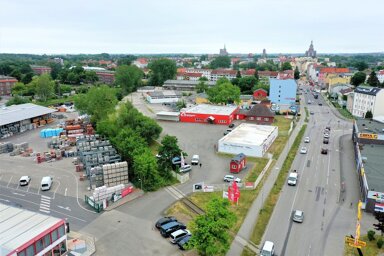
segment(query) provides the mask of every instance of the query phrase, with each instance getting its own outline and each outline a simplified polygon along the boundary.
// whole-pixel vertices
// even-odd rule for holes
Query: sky
[[[305,53],[312,39],[317,53],[353,53],[384,52],[384,21],[383,14],[384,0],[203,0],[92,0],[67,0],[63,1],[41,0],[0,0],[0,53],[65,54],[91,53],[134,54],[179,53],[218,53],[225,43],[228,53],[261,53],[264,47],[268,53]]]

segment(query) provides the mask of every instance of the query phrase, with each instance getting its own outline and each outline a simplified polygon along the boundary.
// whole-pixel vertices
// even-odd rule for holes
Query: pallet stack
[[[14,156],[19,155],[25,152],[26,150],[27,152],[28,147],[28,143],[26,142],[18,144],[14,144],[14,148],[12,152],[11,151],[10,156]]]
[[[4,142],[6,143],[0,143],[0,154],[3,153],[9,153],[13,151],[14,150],[14,146],[13,143],[9,142]]]
[[[121,194],[122,190],[125,188],[123,184],[121,184],[116,186],[110,187],[104,186],[96,188],[94,191],[92,196],[91,199],[97,202],[101,202],[105,200],[111,200],[113,194]]]
[[[123,162],[122,162],[111,164],[107,164],[102,166],[104,184],[110,186],[115,186],[121,184],[128,184],[129,180],[128,179],[128,165],[126,161]]]

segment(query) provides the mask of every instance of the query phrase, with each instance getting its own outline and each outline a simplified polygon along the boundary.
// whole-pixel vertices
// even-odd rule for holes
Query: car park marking
[[[7,185],[8,188],[10,184],[13,177],[12,175]]]
[[[58,207],[65,210],[70,211],[71,211],[70,207],[66,206],[68,207],[60,206],[62,205],[57,205],[57,207]]]
[[[21,196],[25,196],[25,194],[21,194],[16,192],[12,192],[12,194]]]
[[[65,192],[64,196],[67,196],[67,188],[65,188]]]
[[[0,198],[1,201],[4,201],[9,203],[10,201],[9,200]]]

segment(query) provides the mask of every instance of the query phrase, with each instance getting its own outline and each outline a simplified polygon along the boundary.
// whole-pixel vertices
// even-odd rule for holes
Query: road
[[[302,146],[308,147],[308,154],[298,154],[293,163],[292,168],[298,170],[299,178],[297,186],[291,187],[285,184],[265,233],[263,241],[267,240],[275,242],[276,255],[342,255],[344,246],[343,237],[351,231],[351,224],[355,225],[354,210],[346,201],[355,203],[359,198],[358,187],[354,182],[357,178],[353,168],[353,150],[350,142],[351,134],[351,124],[335,116],[321,97],[314,99],[312,93],[304,94],[306,104],[310,100],[312,104],[307,104],[308,110],[314,113],[310,118],[305,136],[311,137],[310,143],[302,142]],[[304,222],[300,224],[291,221],[292,213],[295,209],[304,211]],[[323,144],[323,131],[327,125],[331,126],[330,144]],[[340,193],[341,182],[345,183],[348,188],[348,194]],[[322,155],[320,152],[323,147],[329,150],[327,155]],[[343,220],[344,225],[339,225],[335,220]],[[344,149],[340,150],[341,145]],[[319,102],[324,105],[318,105]],[[340,170],[342,166],[344,171]]]

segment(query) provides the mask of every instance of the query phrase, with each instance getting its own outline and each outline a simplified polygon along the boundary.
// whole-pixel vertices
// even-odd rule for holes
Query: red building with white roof
[[[52,70],[51,67],[45,66],[41,66],[31,65],[31,69],[33,70],[35,74],[39,75],[44,74],[50,74],[51,70]]]
[[[180,122],[205,123],[218,124],[227,125],[231,123],[235,119],[235,115],[238,109],[238,106],[223,106],[204,104],[200,104],[188,109],[182,110],[180,113]]]
[[[204,75],[201,73],[193,73],[183,72],[179,72],[181,73],[177,73],[177,80],[186,80],[197,81]]]
[[[11,90],[15,83],[19,81],[17,79],[13,77],[5,76],[0,75],[0,96],[11,95]]]

